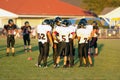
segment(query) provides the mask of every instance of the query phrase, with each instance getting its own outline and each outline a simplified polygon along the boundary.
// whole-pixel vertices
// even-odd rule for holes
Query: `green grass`
[[[99,55],[98,56],[94,58],[94,67],[84,68],[78,68],[79,62],[77,59],[77,57],[75,57],[76,61],[75,59],[76,65],[75,64],[74,68],[68,68],[66,69],[62,68],[62,65],[60,68],[56,69],[53,68],[52,59],[52,50],[50,50],[50,58],[48,59],[48,63],[49,67],[46,69],[42,68],[38,68],[33,65],[36,63],[37,63],[38,53],[38,44],[37,40],[32,39],[32,44],[33,52],[31,53],[24,53],[23,50],[23,44],[22,39],[17,39],[16,42],[16,46],[15,44],[16,50],[16,55],[17,56],[13,57],[12,56],[6,57],[6,39],[1,39],[0,37],[0,80],[120,80],[120,50],[119,45],[120,47],[120,41],[119,39],[113,40],[115,39],[107,40],[109,39],[103,40],[101,38],[98,42],[99,51]],[[30,61],[26,59],[29,57],[31,57],[34,59]],[[76,48],[76,54],[77,52],[77,46]]]

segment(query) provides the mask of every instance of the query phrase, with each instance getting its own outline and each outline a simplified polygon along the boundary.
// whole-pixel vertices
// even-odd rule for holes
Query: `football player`
[[[47,59],[49,51],[49,43],[51,43],[51,47],[53,43],[52,42],[52,38],[51,33],[52,27],[51,29],[50,23],[48,19],[47,19],[43,21],[42,25],[38,25],[37,27],[38,41],[39,49],[39,53],[40,53],[38,57],[38,64],[36,64],[36,66],[41,67],[41,62],[43,59],[44,67],[47,68]]]
[[[30,26],[28,21],[27,21],[23,24],[25,25],[21,27],[22,32],[23,36],[24,46],[24,51],[27,52],[27,51],[31,52],[31,48],[30,39],[31,27],[32,26]],[[27,47],[27,45],[28,45],[28,46]],[[27,50],[27,48],[28,48],[28,49]]]
[[[92,48],[90,48],[90,43],[93,36],[92,34],[93,30],[93,25],[87,24],[87,20],[86,22],[86,26],[85,27],[88,32],[90,36],[90,38],[88,42],[89,46],[88,53],[88,57],[90,65],[91,68],[93,65],[91,53],[93,52]]]
[[[74,63],[74,59],[75,51],[73,44],[74,44],[73,41],[74,43],[73,39],[74,40],[76,36],[76,27],[73,25],[72,25],[70,20],[67,21],[69,21],[69,25],[68,25],[70,29],[71,33],[69,37],[69,45],[70,49],[69,50],[69,54],[67,64],[71,67],[73,67]]]
[[[7,48],[6,51],[8,57],[9,55],[10,51],[10,47],[12,50],[12,56],[16,55],[15,54],[15,48],[14,50],[15,41],[15,37],[17,30],[17,28],[16,23],[15,25],[12,19],[10,19],[9,18],[8,23],[9,24],[5,25],[4,26],[3,32],[5,30],[7,33]]]
[[[96,21],[93,21],[92,25],[93,25],[92,38],[92,40],[90,42],[90,48],[94,47],[95,51],[95,54],[93,55],[97,56],[98,54],[97,42],[99,34],[98,32],[99,30],[98,26]]]
[[[58,46],[59,42],[58,37],[59,39],[59,33],[56,33],[56,28],[61,27],[62,18],[58,17],[56,17],[54,21],[55,25],[54,23],[53,33],[52,31],[53,41],[53,58],[54,64],[55,66],[56,62],[58,51]]]
[[[86,23],[84,22],[79,22],[77,31],[78,43],[78,54],[80,61],[80,63],[79,67],[82,67],[83,66],[82,62],[83,64],[83,56],[85,59],[85,63],[86,61],[85,67],[88,67],[89,66],[88,55],[88,51],[89,47],[88,46],[88,42],[90,38],[89,31],[86,29],[85,28]]]
[[[59,40],[56,36],[53,36],[57,38],[55,39],[59,41],[58,48],[59,48],[58,53],[56,64],[55,68],[60,67],[58,65],[60,61],[60,56],[64,50],[64,66],[62,67],[66,68],[67,66],[67,58],[69,50],[69,36],[71,32],[69,26],[68,28],[68,24],[69,24],[67,20],[63,20],[65,21],[62,21],[62,27],[56,27],[56,33],[53,34],[57,34],[58,32],[59,36]]]

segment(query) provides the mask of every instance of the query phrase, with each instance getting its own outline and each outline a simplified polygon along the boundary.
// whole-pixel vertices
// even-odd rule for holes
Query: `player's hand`
[[[28,31],[31,32],[30,28],[28,26]]]

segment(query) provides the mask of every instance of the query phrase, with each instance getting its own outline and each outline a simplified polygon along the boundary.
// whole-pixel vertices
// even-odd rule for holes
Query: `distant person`
[[[99,29],[96,21],[93,21],[92,25],[93,25],[92,38],[92,40],[90,42],[90,48],[94,48],[95,52],[94,55],[97,56],[98,55],[98,51],[97,42],[99,34],[98,31],[99,33]]]
[[[12,19],[10,19],[9,18],[8,23],[9,24],[5,25],[4,26],[3,32],[5,30],[6,31],[7,41],[7,49],[6,50],[7,56],[9,56],[10,50],[11,48],[12,50],[12,56],[16,55],[15,54],[15,51],[14,47],[15,43],[15,37],[17,30],[17,28],[16,23],[15,25]]]
[[[27,21],[23,24],[25,25],[21,27],[22,32],[23,36],[24,46],[24,51],[27,52],[29,52],[27,51],[31,52],[31,40],[30,39],[31,27],[28,21]]]

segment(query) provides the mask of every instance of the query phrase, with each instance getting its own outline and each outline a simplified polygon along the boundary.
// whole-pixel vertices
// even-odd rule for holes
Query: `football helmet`
[[[80,20],[78,24],[79,25],[85,25],[83,26],[87,25],[87,20],[83,18],[83,19]]]
[[[44,25],[50,25],[50,20],[49,19],[45,19],[42,23]]]
[[[62,22],[62,18],[58,17],[56,17],[54,21],[57,22]]]
[[[62,25],[65,26],[69,26],[70,23],[68,19],[67,21],[66,19],[62,21]]]
[[[13,19],[9,19],[8,22],[10,25],[12,21],[13,23]]]

